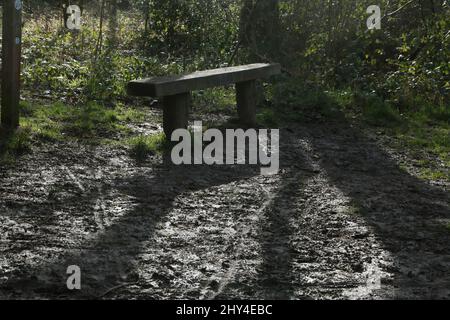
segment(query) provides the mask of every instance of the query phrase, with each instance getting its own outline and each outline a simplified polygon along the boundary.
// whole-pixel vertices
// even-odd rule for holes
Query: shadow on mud
[[[389,271],[395,276],[383,282],[377,295],[388,298],[413,299],[450,299],[450,232],[445,227],[445,222],[450,220],[450,197],[448,192],[430,185],[402,170],[394,159],[361,132],[344,120],[340,122],[327,126],[318,126],[308,125],[305,130],[319,159],[318,163],[329,178],[330,183],[336,187],[352,200],[357,212],[366,220],[384,247],[392,256],[394,262]]]
[[[295,277],[292,264],[296,254],[291,242],[294,231],[292,224],[292,220],[297,216],[296,208],[292,206],[301,195],[304,185],[309,178],[314,175],[314,169],[311,164],[296,144],[297,142],[291,137],[286,135],[282,136],[280,161],[282,173],[280,184],[276,189],[276,193],[271,200],[270,206],[266,209],[260,222],[261,226],[260,242],[262,249],[262,264],[258,271],[258,286],[264,299],[279,300],[287,300],[293,298],[295,287]],[[283,152],[288,148],[290,152]]]
[[[172,209],[175,198],[183,193],[196,191],[249,178],[259,174],[259,167],[253,166],[194,166],[184,167],[165,164],[152,169],[153,174],[148,176],[140,175],[132,176],[126,179],[114,180],[112,184],[103,186],[105,193],[107,188],[113,188],[120,193],[133,198],[135,205],[110,225],[90,239],[86,239],[81,245],[79,249],[66,251],[51,262],[39,266],[32,270],[25,271],[28,276],[19,278],[11,278],[5,283],[0,288],[4,293],[17,292],[21,298],[36,298],[40,297],[51,298],[101,298],[102,294],[108,289],[125,282],[130,283],[138,281],[133,273],[133,260],[140,252],[145,242],[151,240],[156,226],[167,214]],[[78,265],[83,272],[83,290],[76,292],[68,292],[66,285],[66,268],[71,265]],[[87,200],[75,197],[67,202],[88,201],[93,208],[100,194],[91,194]],[[100,254],[105,251],[109,254]]]
[[[379,240],[392,255],[395,262],[390,271],[395,276],[379,289],[379,296],[397,298],[449,298],[450,284],[450,234],[441,221],[450,219],[450,195],[401,170],[395,160],[360,131],[344,121],[323,125],[304,125],[294,134],[282,132],[282,148],[292,148],[295,143],[287,138],[308,140],[317,156],[316,164],[329,177],[329,182],[351,199],[357,210],[372,228]],[[136,175],[104,185],[104,189],[112,188],[125,195],[133,198],[136,205],[115,220],[94,238],[86,240],[79,249],[64,253],[49,264],[45,264],[24,273],[35,275],[31,278],[12,278],[2,285],[0,290],[5,292],[21,290],[20,297],[95,298],[118,283],[136,281],[133,275],[133,258],[141,252],[145,243],[151,239],[157,225],[170,211],[176,198],[181,194],[249,178],[259,175],[259,168],[247,166],[223,167],[200,166],[182,167],[164,165],[153,169],[151,175]],[[289,152],[282,151],[280,162],[285,171],[281,176],[281,181],[268,209],[264,213],[259,241],[262,249],[262,264],[258,271],[257,285],[266,299],[288,299],[294,296],[294,276],[292,270],[292,263],[295,253],[290,242],[293,232],[291,221],[299,213],[291,204],[302,194],[305,181],[316,173],[310,160],[303,154],[304,150],[299,148]],[[66,267],[73,264],[80,266],[83,271],[84,290],[78,294],[68,293],[65,284]],[[67,202],[88,201],[93,208],[100,195],[95,193],[74,196]],[[98,252],[113,252],[107,255]],[[117,279],[122,273],[125,278]],[[284,134],[287,140],[283,144]]]

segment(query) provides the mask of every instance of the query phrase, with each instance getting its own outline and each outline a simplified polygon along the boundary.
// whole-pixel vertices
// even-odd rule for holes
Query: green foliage
[[[231,55],[233,41],[236,39],[239,16],[239,10],[238,1],[207,0],[174,1],[158,0],[152,0],[146,10],[149,14],[149,25],[146,32],[142,35],[145,42],[145,48],[153,55],[163,52],[181,57],[180,64],[187,65],[194,63],[200,69],[210,66],[217,66],[223,63],[227,56]]]
[[[280,111],[283,117],[294,120],[299,120],[310,119],[311,116],[318,115],[328,118],[337,114],[337,104],[333,97],[326,91],[318,87],[305,85],[302,79],[298,78],[292,78],[279,81],[269,88],[269,98],[277,109]]]
[[[146,7],[145,1],[131,1],[142,13],[136,10],[120,11],[117,18],[117,31],[111,30],[107,21],[103,21],[103,28],[100,34],[98,14],[99,7],[92,3],[86,6],[83,16],[83,29],[79,32],[69,32],[61,27],[58,6],[45,6],[44,10],[36,3],[31,4],[40,14],[27,17],[24,29],[23,52],[23,76],[24,88],[39,92],[46,98],[61,97],[65,102],[110,101],[126,97],[125,84],[133,79],[160,75],[174,74],[220,66],[231,56],[237,32],[239,6],[236,1],[203,0],[189,1],[167,1],[151,0]],[[149,16],[147,28],[145,28],[142,14]],[[99,46],[99,39],[103,39]]]
[[[382,29],[370,32],[366,28],[367,13],[366,8],[373,3],[369,1],[329,1],[326,6],[321,2],[308,2],[301,0],[280,1],[281,22],[285,31],[282,43],[282,61],[291,73],[301,76],[305,83],[313,83],[317,86],[336,89],[351,88],[355,91],[375,93],[385,100],[390,100],[401,112],[410,107],[409,101],[419,97],[431,102],[435,105],[442,105],[449,99],[450,87],[448,79],[450,72],[450,38],[448,32],[450,27],[449,8],[447,2],[419,1],[415,2],[382,0],[377,4],[381,7],[383,16]]]
[[[47,29],[41,27],[45,22],[38,18],[35,20],[28,21],[24,30],[23,55],[23,68],[22,75],[25,88],[32,88],[40,91],[42,96],[51,97],[58,93],[67,99],[71,99],[81,92],[86,83],[86,79],[89,74],[89,68],[81,61],[84,55],[82,51],[74,46],[77,36],[71,33],[57,32],[56,21],[51,20]]]
[[[191,71],[226,65],[231,61],[238,63],[277,60],[294,76],[294,80],[282,83],[286,88],[279,88],[277,98],[282,98],[278,105],[324,105],[324,113],[329,115],[328,96],[321,93],[351,88],[351,92],[366,92],[380,97],[383,103],[374,98],[366,103],[379,105],[364,111],[371,118],[387,117],[395,121],[395,110],[401,113],[414,109],[417,101],[426,101],[434,107],[448,106],[450,85],[448,79],[450,72],[448,3],[413,2],[392,16],[385,16],[381,30],[368,32],[365,24],[368,17],[366,10],[371,1],[330,1],[326,3],[301,0],[283,1],[196,0],[182,1],[148,0],[133,0],[126,6],[120,5],[114,28],[111,23],[113,15],[108,11],[100,33],[99,1],[92,1],[85,5],[83,16],[83,29],[79,32],[69,32],[61,26],[60,12],[56,1],[30,2],[31,13],[25,19],[23,48],[24,56],[23,71],[24,87],[48,98],[60,98],[64,103],[113,102],[126,97],[125,84],[133,79],[157,75],[178,74]],[[228,95],[224,99],[207,91],[193,96],[201,104],[228,105]],[[402,0],[393,1],[381,0],[380,5],[384,14],[395,11],[407,3]],[[383,106],[384,102],[392,107]]]
[[[261,110],[257,115],[257,123],[262,126],[269,128],[274,128],[278,127],[281,121],[280,119],[280,115],[276,113],[276,111],[272,108],[268,108],[266,107]]]
[[[203,112],[214,113],[235,113],[236,97],[234,86],[230,87],[226,87],[216,88],[193,92],[193,107]]]
[[[361,108],[363,117],[368,123],[373,125],[380,126],[393,126],[397,125],[401,123],[401,119],[398,111],[393,108],[390,104],[384,101],[379,97],[375,95],[369,95],[365,94],[357,93],[354,98],[355,106]]]

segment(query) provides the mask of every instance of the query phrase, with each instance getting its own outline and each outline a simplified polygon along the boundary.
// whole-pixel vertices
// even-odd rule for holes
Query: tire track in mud
[[[302,185],[300,181],[306,176],[315,174],[320,172],[320,168],[313,159],[311,154],[312,150],[306,139],[300,139],[298,143],[294,143],[295,139],[290,139],[284,142],[284,149],[289,150],[293,154],[298,156],[293,159],[297,161],[301,158],[305,158],[299,163],[295,163],[297,165],[296,170],[292,171],[290,167],[294,164],[292,163],[284,162],[285,169],[277,175],[263,181],[257,178],[250,182],[252,184],[264,193],[264,201],[254,215],[252,220],[254,223],[251,227],[258,235],[258,241],[263,241],[260,245],[265,246],[268,251],[272,250],[269,246],[274,245],[273,241],[279,242],[279,238],[276,234],[277,230],[265,230],[263,225],[268,219],[271,220],[271,215],[275,214],[280,217],[283,222],[288,222],[295,218],[294,212],[279,210],[278,207],[282,198],[289,199],[289,194],[292,190],[287,189],[285,185],[296,187]],[[243,263],[239,258],[245,256],[246,246],[249,240],[242,234],[250,227],[246,224],[240,224],[236,234],[242,235],[236,240],[239,244],[237,249],[234,252],[234,259],[227,272],[222,278],[216,291],[207,295],[207,299],[215,299],[228,296],[225,292],[227,287],[234,281],[239,271],[239,266]],[[285,238],[285,248],[280,248],[282,252],[291,250],[289,248],[290,235],[279,235]],[[268,232],[271,234],[275,232],[273,236],[263,235]],[[274,258],[281,253],[274,252]],[[264,241],[270,241],[269,244],[264,245]],[[283,228],[286,226],[278,225],[277,227]],[[265,265],[264,260],[260,264]],[[268,268],[273,269],[273,267]]]
[[[235,259],[232,261],[226,274],[224,275],[219,283],[217,291],[210,294],[206,296],[206,300],[214,300],[218,298],[222,294],[223,294],[228,285],[234,280],[236,275],[238,271],[239,261],[236,259],[241,255],[244,250],[244,245],[245,243],[243,233],[249,227],[246,225],[242,225],[241,223],[240,228],[237,228],[236,233],[240,235],[237,240],[239,244],[238,248],[235,250],[234,255]],[[258,219],[262,216],[272,203],[275,198],[275,193],[267,187],[262,184],[261,183],[260,188],[265,195],[265,200],[257,211],[253,216]],[[260,227],[259,226],[254,220],[256,226],[252,228],[257,229]],[[276,178],[271,180],[277,180]],[[276,181],[272,181],[273,184]]]
[[[93,209],[94,219],[96,224],[100,231],[104,230],[106,226],[105,216],[107,208],[105,204],[105,197],[103,188],[103,184],[98,182],[103,178],[104,178],[103,172],[101,169],[97,169],[94,174],[94,178],[96,182],[96,187],[98,195],[98,197],[95,204]]]
[[[379,261],[376,256],[385,256],[380,244],[373,236],[373,230],[358,216],[352,214],[353,206],[352,199],[345,195],[330,179],[329,173],[322,167],[320,151],[314,141],[316,139],[308,132],[300,130],[301,136],[298,141],[298,145],[307,165],[304,184],[297,181],[297,187],[301,186],[301,191],[295,196],[294,210],[299,213],[296,218],[291,221],[295,230],[293,238],[298,238],[301,233],[305,241],[297,242],[297,251],[304,252],[315,250],[315,254],[303,257],[307,262],[296,265],[292,271],[298,275],[295,280],[297,292],[292,294],[297,298],[311,298],[315,299],[336,298],[364,299],[373,295],[375,291],[380,289],[382,278],[388,277],[388,273],[382,271]],[[371,253],[374,257],[365,263],[363,255],[368,253],[366,248],[373,248]],[[358,240],[359,234],[364,235],[364,247]],[[352,248],[358,248],[352,254]],[[318,261],[311,264],[311,261]]]
[[[78,188],[83,195],[86,191],[85,187],[82,185],[80,181],[67,166],[62,166],[62,170],[65,171],[68,176],[72,181]]]

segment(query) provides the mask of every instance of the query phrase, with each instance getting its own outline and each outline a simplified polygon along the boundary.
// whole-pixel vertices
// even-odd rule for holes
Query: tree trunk
[[[109,35],[108,40],[110,48],[114,48],[118,42],[118,15],[117,0],[110,0],[109,21]]]
[[[241,11],[240,24],[240,43],[249,49],[251,53],[249,58],[252,60],[265,58],[265,60],[278,60],[280,54],[281,38],[281,27],[279,9],[279,0],[244,0]]]
[[[98,57],[101,52],[103,44],[103,27],[104,17],[104,13],[106,2],[106,0],[102,0],[101,6],[100,19],[99,33],[97,41],[96,46],[94,57],[94,60],[97,60]]]

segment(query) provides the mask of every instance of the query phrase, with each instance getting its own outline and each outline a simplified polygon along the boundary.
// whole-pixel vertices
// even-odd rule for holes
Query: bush
[[[401,123],[401,117],[398,111],[394,108],[389,103],[385,101],[381,98],[377,96],[372,94],[356,93],[354,97],[354,102],[356,107],[362,111],[363,118],[370,124],[378,126],[393,126],[397,125]]]

